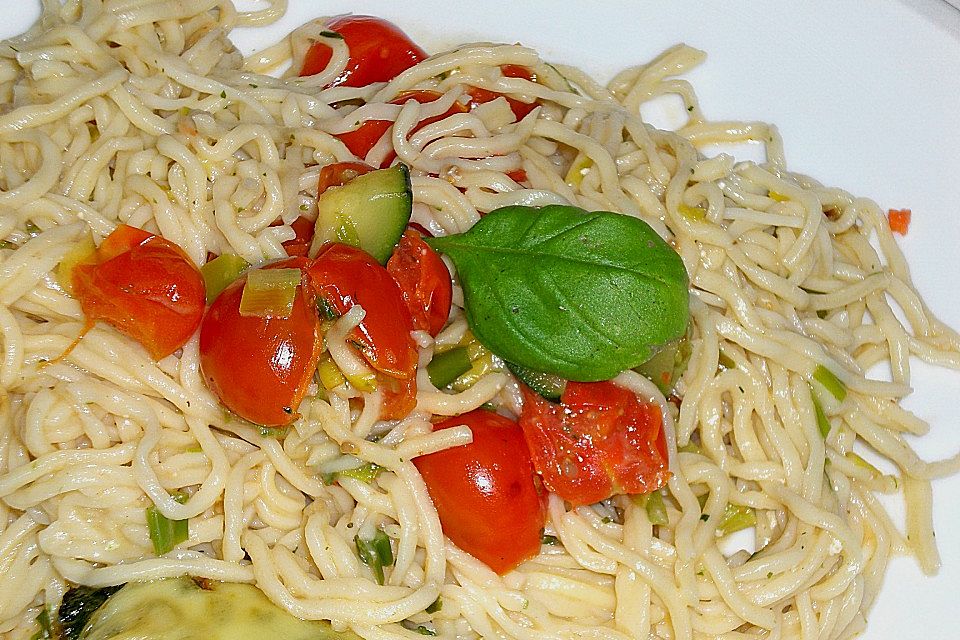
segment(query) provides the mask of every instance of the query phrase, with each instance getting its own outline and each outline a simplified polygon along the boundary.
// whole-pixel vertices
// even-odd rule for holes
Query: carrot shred
[[[889,225],[892,232],[902,235],[906,235],[908,230],[911,219],[911,209],[890,209],[888,212]]]

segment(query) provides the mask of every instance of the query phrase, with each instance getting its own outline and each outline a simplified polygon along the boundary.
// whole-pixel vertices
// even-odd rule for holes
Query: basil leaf
[[[509,206],[490,212],[464,234],[426,239],[431,247],[448,255],[454,262],[464,291],[466,315],[471,330],[483,345],[505,360],[531,369],[578,381],[607,380],[648,360],[660,346],[685,334],[688,318],[688,278],[680,257],[651,227],[639,219],[610,212],[587,212],[575,207],[553,205],[540,208]]]

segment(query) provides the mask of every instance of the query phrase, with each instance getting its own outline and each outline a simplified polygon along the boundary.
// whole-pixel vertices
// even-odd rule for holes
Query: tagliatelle
[[[911,553],[929,573],[939,564],[931,528],[930,480],[960,470],[960,457],[922,461],[903,438],[928,426],[897,404],[909,392],[910,356],[960,369],[960,336],[933,317],[911,285],[909,270],[878,205],[787,171],[777,130],[768,124],[706,121],[691,87],[676,76],[701,62],[703,53],[681,45],[600,85],[578,69],[549,65],[523,45],[474,44],[434,55],[384,84],[323,88],[346,67],[348,51],[317,19],[246,61],[227,39],[231,28],[266,24],[283,14],[285,1],[242,14],[228,1],[44,0],[44,15],[33,29],[0,45],[0,313],[0,637],[29,638],[43,607],[56,607],[70,584],[102,586],[185,574],[255,584],[275,603],[302,618],[327,619],[366,638],[407,638],[419,624],[444,637],[567,638],[851,638],[863,630],[891,554]],[[670,400],[640,374],[625,371],[615,381],[662,408],[674,473],[664,494],[665,522],[653,524],[642,499],[620,496],[574,511],[553,495],[540,554],[502,577],[444,539],[435,509],[411,457],[470,442],[466,427],[431,432],[431,418],[461,414],[489,402],[517,415],[522,403],[517,381],[497,362],[470,387],[455,393],[433,389],[425,369],[436,349],[461,343],[468,327],[460,306],[436,340],[419,331],[418,408],[401,422],[376,421],[381,392],[363,393],[343,384],[324,396],[313,386],[294,425],[278,438],[226,413],[202,382],[196,335],[179,353],[154,362],[139,344],[99,324],[60,360],[85,324],[79,305],[56,280],[56,267],[89,229],[99,242],[121,222],[159,234],[179,245],[198,266],[211,254],[236,253],[252,264],[282,258],[298,216],[315,214],[319,170],[330,163],[355,159],[337,136],[371,119],[393,124],[363,159],[376,167],[394,155],[412,169],[413,221],[437,235],[463,232],[490,210],[509,205],[573,204],[588,210],[610,210],[644,219],[679,252],[689,273],[692,357]],[[381,586],[357,556],[353,537],[380,528],[394,541],[395,561]],[[143,512],[151,504],[170,519],[189,519],[189,539],[164,557],[155,558]],[[677,132],[658,131],[640,120],[639,105],[667,93],[681,96],[690,118]],[[421,120],[443,114],[474,86],[540,105],[517,123],[506,100],[493,100],[416,129]],[[327,334],[328,350],[342,370],[368,371],[346,340],[363,313],[357,308],[339,319]],[[294,71],[318,38],[333,48],[327,69],[309,78],[265,76],[292,60]],[[768,161],[761,165],[700,153],[707,143],[763,142]],[[875,495],[902,491],[907,503],[906,535],[897,529]],[[719,536],[738,512],[753,536],[734,554]],[[328,486],[322,476],[366,462],[381,468],[370,484],[348,476]],[[864,443],[897,467],[897,476],[884,475],[854,452]],[[838,400],[813,380],[819,366],[831,371],[848,392]],[[441,93],[435,102],[390,102],[413,88]],[[537,81],[503,75],[501,65],[527,66]],[[890,380],[867,378],[868,368],[888,363]]]

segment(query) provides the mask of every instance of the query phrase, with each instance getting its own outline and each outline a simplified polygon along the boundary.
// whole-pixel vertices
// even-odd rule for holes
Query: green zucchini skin
[[[330,242],[340,242],[358,247],[369,253],[382,264],[386,264],[409,221],[412,210],[413,197],[408,166],[400,163],[391,167],[360,175],[344,185],[330,188],[320,195],[317,202],[318,212],[313,240],[308,254],[313,258],[319,253],[322,246]]]

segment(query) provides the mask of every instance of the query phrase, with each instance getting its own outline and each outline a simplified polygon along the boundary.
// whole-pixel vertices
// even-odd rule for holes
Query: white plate
[[[680,40],[709,52],[708,62],[691,75],[708,117],[771,121],[780,127],[790,168],[878,201],[884,208],[912,208],[914,221],[902,245],[910,258],[916,285],[935,313],[955,327],[960,327],[960,298],[956,295],[960,263],[960,12],[937,0],[834,2],[823,0],[788,3],[737,1],[706,3],[690,0],[655,3],[625,0],[441,1],[356,0],[337,2],[291,0],[288,14],[278,23],[264,30],[238,33],[235,40],[245,52],[265,45],[311,17],[347,12],[368,13],[392,19],[430,51],[469,40],[519,41],[540,50],[546,59],[575,64],[605,78],[624,66],[646,60]],[[924,578],[910,559],[896,559],[890,568],[885,587],[870,615],[867,640],[946,640],[960,637],[960,630],[953,621],[960,591],[960,478],[951,478],[935,483],[936,524],[944,566],[935,578]],[[915,395],[907,401],[910,408],[932,423],[932,433],[916,445],[926,458],[947,456],[960,448],[955,397],[960,396],[960,375],[917,365],[914,370]],[[34,20],[39,8],[10,2],[0,32],[0,38],[20,32]]]

